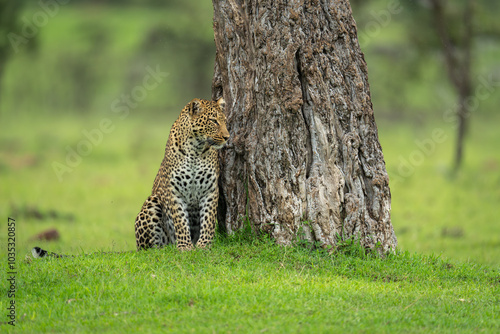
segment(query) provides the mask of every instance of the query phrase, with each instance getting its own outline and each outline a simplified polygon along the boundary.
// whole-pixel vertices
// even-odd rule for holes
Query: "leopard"
[[[217,150],[222,148],[230,137],[227,127],[226,117],[224,113],[225,105],[224,99],[220,98],[217,102],[213,101],[194,99],[183,108],[179,117],[175,122],[172,128],[166,145],[164,157],[153,184],[151,195],[146,200],[135,220],[135,233],[137,249],[157,248],[170,244],[176,244],[179,250],[190,250],[194,247],[203,248],[209,245],[214,237],[219,194],[218,181],[220,170]]]
[[[195,98],[185,106],[171,128],[166,145],[164,156],[153,183],[151,194],[147,197],[135,219],[135,234],[137,251],[153,248],[160,248],[173,243],[181,251],[187,251],[197,248],[205,248],[211,245],[215,234],[219,189],[218,182],[220,170],[218,151],[225,146],[230,136],[225,115],[225,102],[223,98],[214,101]],[[32,251],[33,257],[37,258],[49,256],[56,257],[66,256],[34,247]]]

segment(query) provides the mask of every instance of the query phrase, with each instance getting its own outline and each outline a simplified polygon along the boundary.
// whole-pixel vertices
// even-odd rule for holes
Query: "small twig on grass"
[[[421,298],[417,298],[416,300],[404,308],[403,311],[405,311],[416,304],[419,300]]]

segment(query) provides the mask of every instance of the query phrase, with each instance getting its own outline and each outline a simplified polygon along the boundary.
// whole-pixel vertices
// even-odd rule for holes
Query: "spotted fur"
[[[151,194],[144,203],[135,221],[135,231],[137,250],[155,247],[160,247],[172,243],[177,243],[177,247],[182,250],[189,250],[195,247],[205,247],[209,245],[214,237],[215,229],[216,211],[218,199],[218,184],[219,168],[217,150],[223,147],[229,137],[224,112],[224,101],[221,97],[217,102],[197,99],[193,100],[184,107],[170,132],[165,151],[165,155],[155,179]]]

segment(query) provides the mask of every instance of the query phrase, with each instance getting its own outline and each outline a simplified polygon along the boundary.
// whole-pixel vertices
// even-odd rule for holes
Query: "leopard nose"
[[[229,138],[230,136],[228,133],[227,135],[226,134],[222,135],[222,136],[226,142]]]

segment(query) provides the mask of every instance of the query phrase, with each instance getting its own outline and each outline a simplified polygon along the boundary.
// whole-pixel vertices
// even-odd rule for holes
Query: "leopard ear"
[[[201,100],[200,100],[196,98],[189,103],[189,111],[191,116],[197,116],[201,113],[202,109],[202,105]]]
[[[223,111],[225,111],[225,101],[223,97],[222,97],[218,99],[217,102],[217,103],[222,110]]]

